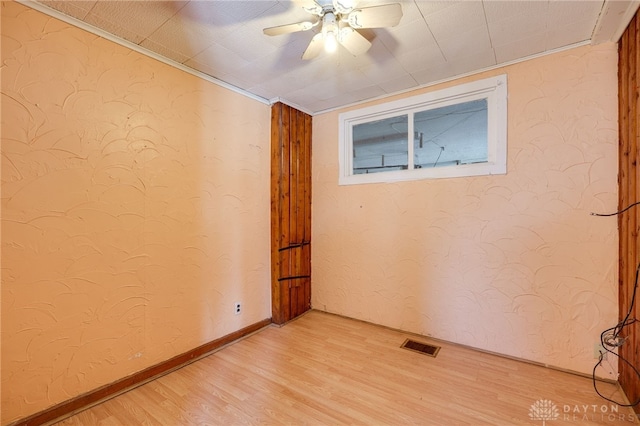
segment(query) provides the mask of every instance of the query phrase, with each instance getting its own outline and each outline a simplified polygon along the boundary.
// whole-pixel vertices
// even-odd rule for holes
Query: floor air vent
[[[436,357],[440,349],[440,347],[428,344],[415,341],[410,339],[406,339],[404,343],[401,346],[401,348],[409,349],[410,350],[431,356],[432,357]]]

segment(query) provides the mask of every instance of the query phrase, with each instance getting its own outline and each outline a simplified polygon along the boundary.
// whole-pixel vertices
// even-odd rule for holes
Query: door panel
[[[640,14],[636,13],[618,42],[619,116],[619,171],[618,175],[619,189],[619,209],[623,210],[640,201],[640,172],[637,167],[640,162],[640,105],[639,101],[640,71]],[[638,318],[640,314],[640,303],[633,301],[636,275],[636,271],[640,268],[640,204],[618,215],[619,235],[619,320],[623,321],[633,305],[635,311],[630,313],[630,318]],[[640,326],[625,326],[620,329],[620,335],[626,339],[624,344],[619,348],[620,359],[627,362],[619,362],[619,382],[631,404],[640,400],[640,379],[634,366],[640,365]],[[633,410],[640,415],[640,405],[636,405]]]
[[[310,309],[311,287],[311,267],[310,263],[311,237],[311,116],[281,103],[277,103],[272,106],[271,155],[271,176],[272,274],[272,319],[274,323],[283,324]]]

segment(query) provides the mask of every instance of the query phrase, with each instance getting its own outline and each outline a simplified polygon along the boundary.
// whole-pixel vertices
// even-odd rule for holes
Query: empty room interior
[[[0,425],[70,425],[309,424],[426,425],[640,424],[640,327],[637,288],[640,269],[640,95],[640,19],[637,1],[590,0],[560,1],[282,0],[232,1],[21,0],[1,2],[1,182]]]

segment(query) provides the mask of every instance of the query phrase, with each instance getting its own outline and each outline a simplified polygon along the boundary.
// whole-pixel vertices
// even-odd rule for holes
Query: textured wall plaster
[[[581,47],[408,94],[412,95],[506,72],[508,80],[508,171],[507,175],[362,185],[338,186],[338,115],[342,110],[313,117],[313,279],[312,304],[315,308],[579,372],[590,373],[594,364],[593,349],[601,331],[617,323],[617,219],[590,217],[590,211],[615,211],[617,200],[617,56],[615,43],[591,47]],[[616,365],[607,367],[600,375],[615,379]]]
[[[2,424],[12,421],[137,371],[270,316],[269,171],[269,107],[15,3],[2,2]],[[233,303],[243,302],[243,315],[233,316]]]

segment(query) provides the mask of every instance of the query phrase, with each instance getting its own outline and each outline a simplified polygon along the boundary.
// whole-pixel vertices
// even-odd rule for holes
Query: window
[[[340,114],[340,172],[339,181],[340,185],[351,184],[499,174],[506,174],[506,104],[507,94],[506,75],[494,77],[434,92]]]

